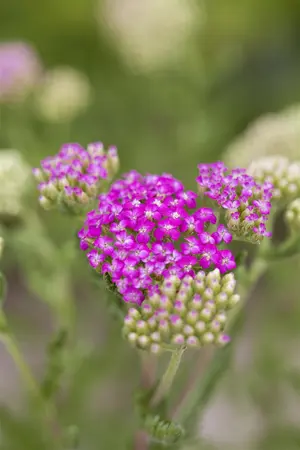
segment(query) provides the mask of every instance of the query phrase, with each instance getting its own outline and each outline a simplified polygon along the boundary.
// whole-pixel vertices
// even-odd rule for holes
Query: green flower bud
[[[290,228],[293,232],[300,232],[300,198],[297,198],[289,204],[285,213],[285,218],[286,222]]]
[[[199,348],[207,344],[223,345],[228,342],[228,338],[224,332],[227,317],[225,313],[239,302],[239,295],[234,293],[236,281],[233,274],[221,275],[218,269],[207,274],[200,272],[194,279],[187,275],[182,281],[175,277],[165,280],[160,287],[160,291],[145,299],[141,306],[131,307],[124,321],[123,333],[132,345],[138,348],[157,353],[165,347],[176,349],[179,345],[194,348]],[[201,283],[201,293],[199,293],[199,283]],[[214,289],[210,288],[213,284]]]
[[[255,160],[251,163],[248,169],[249,174],[251,174],[257,182],[262,183],[266,181],[271,183],[274,187],[273,194],[273,199],[278,200],[286,200],[297,197],[300,193],[300,161],[294,162],[290,162],[287,157],[277,156],[270,156]]]

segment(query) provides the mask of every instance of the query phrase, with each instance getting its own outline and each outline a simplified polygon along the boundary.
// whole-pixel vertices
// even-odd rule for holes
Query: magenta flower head
[[[229,171],[222,161],[210,164],[201,164],[198,166],[199,170],[199,175],[197,179],[200,194],[211,200],[212,204],[216,204],[219,208],[220,213],[225,215],[225,221],[229,231],[234,237],[254,243],[258,243],[265,237],[270,237],[271,233],[267,232],[266,225],[271,209],[271,201],[273,187],[271,183],[267,182],[260,184],[255,181],[253,177],[246,173],[246,169],[234,169]],[[226,235],[228,230],[219,232]]]
[[[48,157],[41,162],[41,168],[37,168],[33,169],[33,174],[39,183],[38,188],[40,192],[40,203],[45,209],[49,209],[53,207],[58,207],[73,213],[79,214],[86,210],[102,191],[106,188],[107,184],[113,177],[117,171],[119,166],[119,161],[116,147],[110,147],[105,153],[103,144],[99,142],[88,145],[86,149],[77,144],[64,144],[61,148],[58,154],[52,157]]]
[[[34,50],[27,44],[20,42],[10,42],[0,44],[0,103],[7,103],[20,101],[35,88],[38,81],[39,81],[42,71],[40,61]]]
[[[196,208],[197,193],[190,191],[185,191],[182,183],[169,174],[143,176],[133,170],[113,184],[108,192],[100,195],[98,208],[88,213],[84,227],[79,233],[80,245],[83,250],[87,250],[87,255],[90,265],[109,280],[126,302],[140,305],[146,299],[158,292],[163,281],[172,277],[182,281],[187,275],[193,279],[201,271],[209,272],[217,268],[223,274],[233,270],[236,266],[233,254],[224,247],[232,238],[225,226],[217,224],[217,218],[211,208]]]

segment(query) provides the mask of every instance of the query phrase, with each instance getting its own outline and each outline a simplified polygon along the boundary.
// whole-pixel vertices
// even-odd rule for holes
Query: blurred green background
[[[88,76],[92,92],[90,105],[74,119],[56,124],[44,122],[28,104],[11,108],[0,125],[0,143],[2,148],[17,148],[33,167],[44,157],[55,153],[63,142],[79,142],[84,145],[97,140],[118,146],[122,172],[133,169],[143,172],[171,172],[191,188],[197,172],[197,163],[221,158],[226,146],[255,119],[265,113],[276,112],[300,101],[300,2],[293,0],[188,1],[164,0],[51,0],[3,0],[0,5],[0,41],[26,41],[35,47],[45,71],[61,66],[71,66]],[[201,428],[206,439],[202,449],[285,450],[300,450],[300,346],[299,261],[295,260],[270,271],[256,291],[249,306],[244,332],[237,348],[235,361],[204,418]],[[79,254],[68,273],[78,304],[78,331],[82,344],[79,360],[70,362],[70,382],[58,401],[62,423],[79,425],[83,449],[124,450],[134,427],[132,393],[138,382],[138,359],[122,340],[118,326],[107,312],[104,294],[94,283],[83,256]],[[15,246],[8,246],[3,263],[10,285],[6,306],[9,317],[27,358],[37,376],[43,373],[45,360],[43,351],[53,328],[50,312],[42,297],[28,287],[27,272],[36,270],[44,255],[32,257],[31,242],[27,240],[27,252],[20,259]],[[27,414],[22,402],[22,387],[12,362],[3,349],[0,353],[0,449],[46,449],[50,447],[40,436],[35,416]],[[56,214],[39,212],[53,242],[60,244],[70,239],[70,222]],[[199,370],[188,357],[183,372]]]

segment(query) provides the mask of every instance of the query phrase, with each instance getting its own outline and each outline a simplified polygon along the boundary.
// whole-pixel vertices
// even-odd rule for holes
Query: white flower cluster
[[[258,183],[270,182],[274,186],[273,199],[282,200],[291,199],[300,195],[300,161],[290,162],[288,158],[281,156],[271,156],[267,157],[264,157],[254,160],[250,165],[248,169],[249,174],[253,176]]]
[[[107,0],[104,2],[99,2],[99,17],[103,26],[103,20],[107,27],[107,31],[112,34],[113,39],[116,40],[117,47],[127,61],[138,70],[144,71],[160,69],[181,56],[193,31],[195,24],[199,25],[199,15],[195,14],[196,3],[192,0]]]
[[[35,99],[36,110],[43,120],[54,123],[71,121],[76,118],[79,114],[85,111],[91,101],[91,87],[88,79],[84,74],[70,67],[58,67],[48,71],[43,81],[37,91]]]
[[[259,118],[250,125],[243,134],[238,137],[230,144],[225,152],[225,161],[228,166],[233,167],[237,166],[242,167],[247,167],[252,161],[264,156],[283,155],[292,161],[300,158],[300,105],[295,105],[278,113],[267,114]]]
[[[0,220],[9,217],[16,217],[20,215],[23,208],[22,197],[27,187],[27,185],[31,172],[29,165],[24,161],[21,155],[18,151],[9,149],[10,150],[0,150],[0,183],[1,187],[0,200]]]

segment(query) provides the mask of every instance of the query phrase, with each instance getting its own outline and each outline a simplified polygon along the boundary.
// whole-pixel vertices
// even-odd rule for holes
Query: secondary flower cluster
[[[236,237],[255,243],[263,239],[263,237],[270,237],[270,233],[266,231],[266,224],[271,208],[270,200],[272,196],[272,191],[273,187],[271,183],[265,182],[261,185],[256,182],[253,177],[246,173],[246,169],[237,168],[229,171],[222,161],[210,164],[201,164],[198,166],[199,170],[198,182],[200,193],[209,198],[225,211],[225,217],[228,228]]]
[[[290,162],[288,158],[281,156],[271,156],[267,157],[261,158],[252,162],[248,169],[248,173],[251,174],[258,183],[270,182],[273,186],[273,198],[277,200],[285,200],[297,197],[300,193],[300,162]]]
[[[232,273],[221,276],[219,269],[206,273],[202,271],[198,272],[193,279],[189,274],[181,280],[177,277],[173,276],[163,282],[158,292],[147,297],[140,307],[131,307],[124,321],[123,333],[132,345],[156,353],[166,346],[184,346],[197,348],[207,344],[225,345],[230,339],[224,332],[227,316],[227,311],[235,306],[240,300],[239,295],[234,294],[236,282]]]
[[[222,248],[233,239],[223,224],[217,225],[217,218],[212,209],[203,207],[196,209],[197,194],[191,191],[185,191],[183,184],[169,174],[143,176],[133,170],[122,179],[112,184],[108,193],[99,195],[99,208],[88,213],[84,228],[79,233],[82,250],[88,250],[87,256],[91,266],[101,273],[110,277],[125,301],[140,304],[146,296],[155,293],[163,279],[173,276],[183,279],[187,274],[193,277],[200,269],[211,270],[217,268],[223,273],[233,270],[236,266],[233,254],[229,250]]]
[[[0,44],[0,102],[14,102],[24,98],[27,94],[35,88],[36,84],[39,80],[42,72],[40,62],[34,50],[27,44],[20,42],[9,42]]]
[[[117,150],[115,147],[111,147],[105,152],[102,142],[97,142],[88,145],[86,150],[78,144],[66,144],[62,146],[58,154],[52,157],[48,157],[41,162],[41,169],[37,168],[33,169],[33,173],[36,179],[40,182],[39,189],[41,194],[40,198],[40,202],[43,207],[47,209],[58,205],[74,212],[79,212],[99,194],[105,185],[105,181],[110,181],[118,170],[119,162]]]

